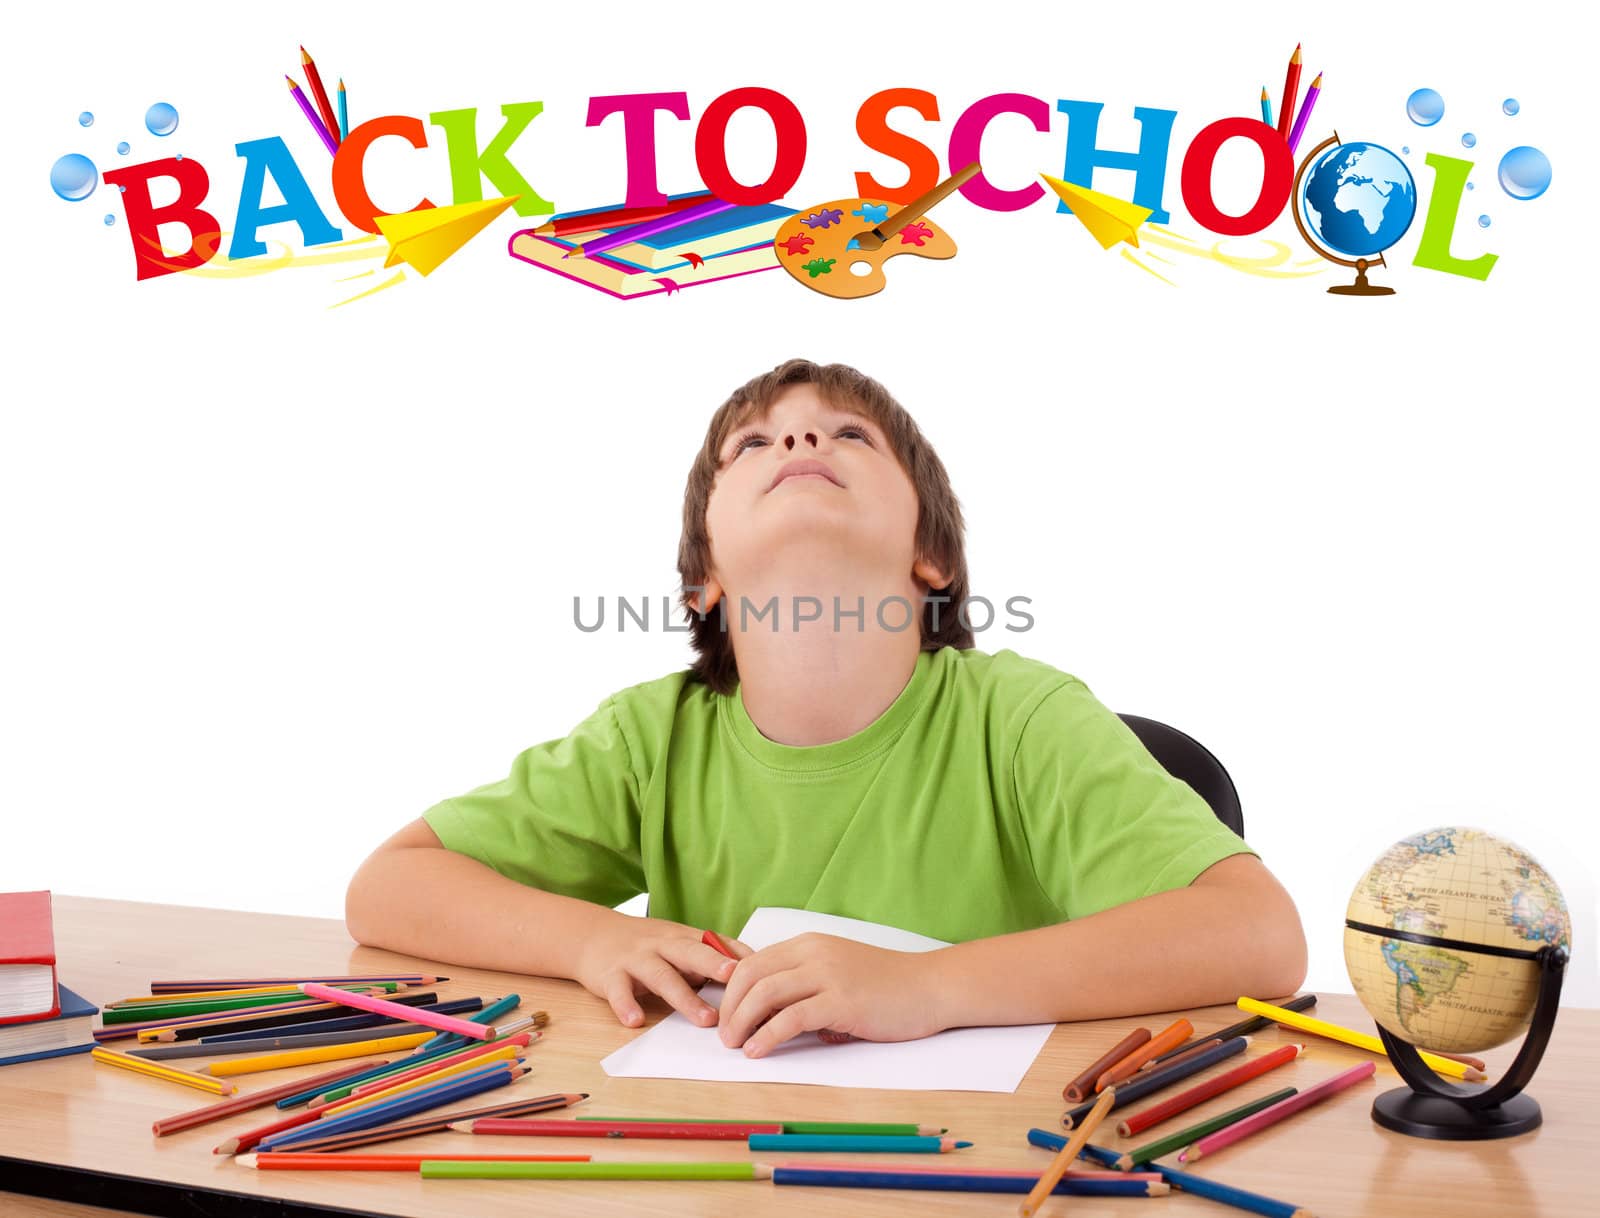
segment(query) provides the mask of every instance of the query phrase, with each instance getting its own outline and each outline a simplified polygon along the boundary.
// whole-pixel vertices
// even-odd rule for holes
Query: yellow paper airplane
[[[1138,247],[1137,228],[1154,213],[1130,202],[1041,173],[1047,184],[1073,211],[1103,248],[1109,248],[1121,240]]]
[[[509,196],[496,199],[429,208],[418,211],[376,216],[376,223],[391,247],[385,268],[404,262],[425,276],[435,269],[516,201],[519,196]]]

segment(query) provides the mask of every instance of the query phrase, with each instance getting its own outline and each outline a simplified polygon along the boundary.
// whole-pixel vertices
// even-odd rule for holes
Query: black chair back
[[[1206,801],[1220,821],[1240,837],[1244,837],[1242,810],[1237,791],[1228,773],[1216,756],[1186,733],[1158,721],[1130,714],[1119,714],[1122,719],[1156,759],[1169,773],[1187,783]]]

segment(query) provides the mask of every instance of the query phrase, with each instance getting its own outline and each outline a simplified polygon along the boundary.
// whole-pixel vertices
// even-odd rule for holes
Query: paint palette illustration
[[[956,243],[946,232],[924,216],[912,219],[895,232],[875,242],[868,236],[889,220],[894,206],[880,200],[856,198],[833,201],[797,212],[780,227],[773,243],[779,262],[796,280],[817,292],[838,299],[860,298],[880,292],[887,282],[882,263],[899,254],[935,259],[949,259],[957,253]]]

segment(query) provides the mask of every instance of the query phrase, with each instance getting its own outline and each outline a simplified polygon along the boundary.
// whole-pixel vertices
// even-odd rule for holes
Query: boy
[[[1004,649],[992,656],[973,649],[960,510],[941,462],[908,415],[878,383],[848,367],[792,360],[738,389],[715,415],[688,479],[678,563],[696,660],[691,669],[616,693],[567,737],[524,750],[508,778],[436,805],[381,846],[354,875],[347,897],[347,925],[359,941],[424,957],[580,981],[630,1027],[643,1023],[638,997],[651,992],[753,1058],[808,1030],[901,1041],[957,1026],[1103,1018],[1291,994],[1305,978],[1305,944],[1295,905],[1255,854],[1073,677]],[[728,960],[700,941],[703,929],[734,933],[758,904],[801,907],[886,923],[953,942],[931,954],[894,952],[812,934]],[[694,993],[707,978],[728,985],[719,1014]],[[633,918],[610,907],[648,890],[651,917]]]

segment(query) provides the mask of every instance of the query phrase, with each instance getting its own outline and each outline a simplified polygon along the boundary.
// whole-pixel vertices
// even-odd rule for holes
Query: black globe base
[[[1411,1136],[1440,1140],[1490,1140],[1516,1136],[1532,1131],[1542,1123],[1542,1112],[1537,1102],[1525,1094],[1519,1094],[1491,1108],[1483,1109],[1467,1108],[1454,1099],[1418,1094],[1407,1086],[1384,1092],[1373,1103],[1372,1116],[1374,1121],[1385,1128]]]

